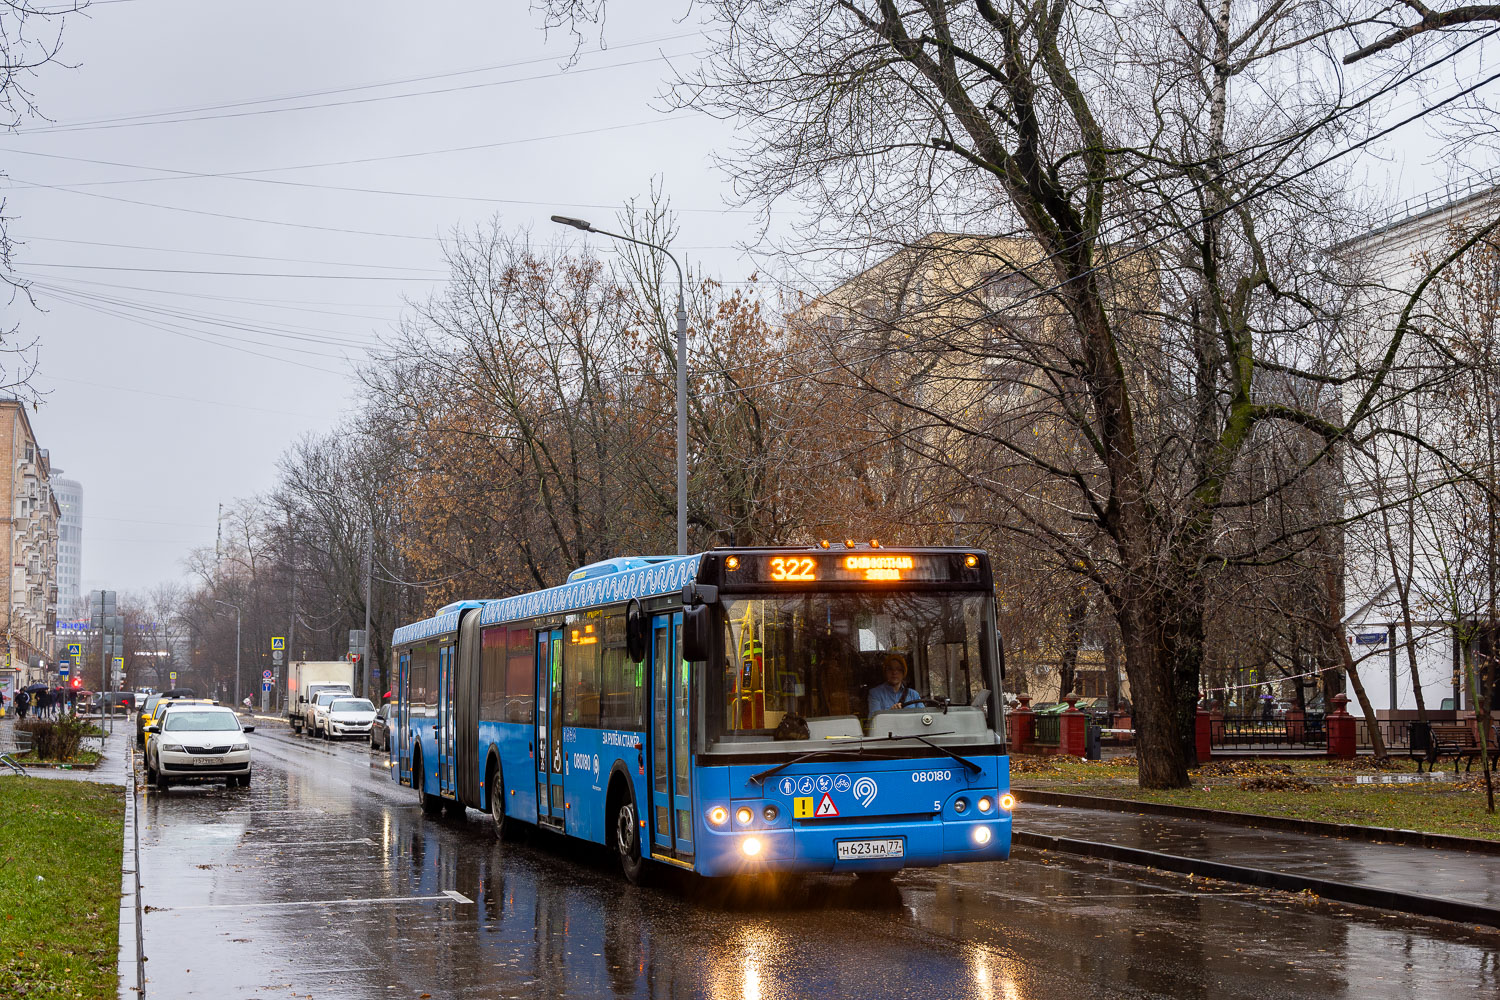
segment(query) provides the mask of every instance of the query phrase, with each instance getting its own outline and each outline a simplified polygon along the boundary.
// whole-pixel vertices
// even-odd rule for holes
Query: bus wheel
[[[412,785],[416,790],[422,810],[428,816],[439,816],[443,809],[443,801],[439,796],[431,795],[426,792],[422,759],[420,752],[413,755]]]
[[[641,854],[638,816],[633,793],[628,788],[619,804],[614,821],[614,842],[622,872],[629,882],[636,885],[643,884],[646,864]]]
[[[504,790],[499,771],[497,767],[491,767],[486,782],[489,798],[490,813],[493,829],[497,840],[505,840],[507,835],[507,819],[505,812]]]

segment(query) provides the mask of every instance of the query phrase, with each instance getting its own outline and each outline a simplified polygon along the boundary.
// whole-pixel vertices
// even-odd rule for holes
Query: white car
[[[346,691],[320,691],[307,706],[307,717],[310,735],[317,737],[327,737],[326,724],[329,706],[335,701],[348,699],[352,696]]]
[[[368,739],[376,714],[373,704],[367,699],[344,696],[332,700],[323,716],[322,729],[326,739],[356,738]]]
[[[242,725],[236,713],[227,707],[197,703],[172,704],[146,731],[152,736],[148,741],[146,763],[147,780],[162,792],[175,783],[223,781],[227,787],[248,787],[251,779],[251,749],[246,734],[254,731],[253,725]]]

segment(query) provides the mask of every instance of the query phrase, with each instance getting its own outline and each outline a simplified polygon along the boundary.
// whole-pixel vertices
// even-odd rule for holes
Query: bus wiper
[[[765,778],[795,764],[821,756],[840,753],[842,748],[827,748],[809,752],[771,767],[750,777],[751,782],[762,783]],[[853,740],[841,741],[843,746],[858,745],[862,753],[865,744],[872,742],[885,742],[904,739],[919,739],[926,743],[926,737],[888,734],[884,737],[864,737]],[[943,750],[977,771],[982,769],[963,758]],[[934,736],[954,735],[950,732],[930,734]],[[929,744],[940,750],[944,749],[934,744]]]
[[[919,735],[913,735],[905,738],[914,738],[958,761],[977,774],[982,772],[982,767],[952,750],[931,741],[927,736]],[[949,735],[947,734],[931,734],[935,735]]]

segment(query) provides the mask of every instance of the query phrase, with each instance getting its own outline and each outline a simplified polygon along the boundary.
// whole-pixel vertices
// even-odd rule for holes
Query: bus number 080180
[[[771,574],[771,579],[778,582],[799,581],[816,581],[815,562],[812,558],[802,557],[775,557],[770,560]]]

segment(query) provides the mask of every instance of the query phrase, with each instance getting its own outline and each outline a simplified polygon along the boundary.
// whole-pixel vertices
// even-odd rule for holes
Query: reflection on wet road
[[[911,872],[874,890],[844,878],[811,878],[793,887],[736,886],[727,891],[688,880],[648,890],[629,887],[598,854],[540,834],[498,844],[477,812],[462,820],[424,820],[413,796],[391,782],[382,757],[357,744],[329,747],[268,724],[254,736],[257,773],[249,791],[191,787],[146,795],[141,812],[148,997],[629,997],[636,998],[950,997],[1016,1000],[1057,997],[1438,997],[1500,995],[1500,934],[1086,860],[1020,851],[1010,863]]]

